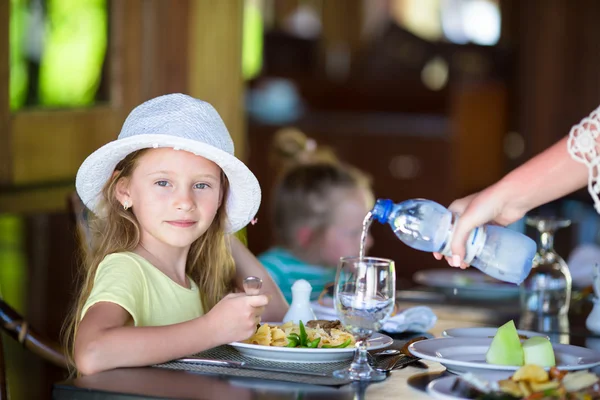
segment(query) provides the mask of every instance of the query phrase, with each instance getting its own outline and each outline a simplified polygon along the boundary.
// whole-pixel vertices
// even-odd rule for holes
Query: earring
[[[130,207],[129,202],[130,201],[126,200],[123,205],[123,208],[126,212]]]

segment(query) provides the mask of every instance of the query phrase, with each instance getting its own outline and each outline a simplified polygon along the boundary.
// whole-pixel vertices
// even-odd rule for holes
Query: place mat
[[[263,371],[240,368],[198,364],[175,361],[154,365],[156,367],[196,372],[241,377],[246,377],[302,383],[319,385],[334,386],[342,386],[352,381],[330,377],[324,377],[309,375]],[[283,363],[286,369],[292,369],[300,371],[305,371],[320,372],[331,374],[336,370],[349,367],[352,361],[351,359],[342,361],[327,363],[302,363],[288,362],[284,363],[267,361],[244,356],[231,346],[227,345],[223,345],[194,355],[203,358],[219,360],[228,360],[245,362],[249,365],[253,365],[276,368],[281,368]]]

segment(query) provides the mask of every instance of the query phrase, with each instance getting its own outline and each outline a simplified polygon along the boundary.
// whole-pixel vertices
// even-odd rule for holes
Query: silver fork
[[[368,360],[370,365],[376,370],[382,372],[390,372],[399,360],[405,356],[402,354],[387,356],[379,356],[381,357],[373,356],[371,353],[367,352]]]
[[[409,345],[415,342],[422,340],[426,340],[428,338],[421,336],[412,339],[406,342],[400,350],[401,354],[394,356],[386,358],[384,364],[378,365],[378,361],[375,361],[375,357],[371,357],[372,363],[375,369],[380,371],[389,372],[396,369],[400,369],[412,364],[416,367],[423,369],[427,369],[429,367],[427,365],[421,362],[419,357],[412,355],[408,349]]]

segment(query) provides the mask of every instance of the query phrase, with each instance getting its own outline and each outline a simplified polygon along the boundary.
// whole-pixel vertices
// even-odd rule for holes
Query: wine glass
[[[379,381],[386,378],[386,374],[372,369],[367,360],[367,340],[373,333],[381,328],[383,321],[393,312],[395,301],[395,265],[392,260],[372,257],[342,257],[338,265],[335,286],[334,300],[337,314],[346,329],[356,337],[356,350],[353,362],[349,368],[334,371],[334,376],[343,379],[366,381]]]
[[[553,217],[528,217],[525,223],[536,228],[540,234],[539,248],[534,258],[532,270],[529,275],[520,286],[521,309],[522,313],[519,325],[520,329],[531,329],[544,331],[565,330],[564,321],[568,313],[571,295],[571,276],[567,265],[563,258],[555,252],[553,244],[555,232],[561,228],[567,227],[571,224],[571,220]]]

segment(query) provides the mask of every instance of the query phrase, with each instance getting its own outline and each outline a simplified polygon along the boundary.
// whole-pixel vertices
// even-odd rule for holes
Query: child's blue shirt
[[[288,251],[279,247],[274,247],[258,256],[258,258],[265,267],[275,282],[281,290],[287,301],[291,304],[292,298],[292,293],[291,288],[294,282],[299,279],[304,279],[310,283],[312,287],[311,300],[316,300],[326,284],[335,282],[336,269],[322,266],[308,264],[298,259]]]

